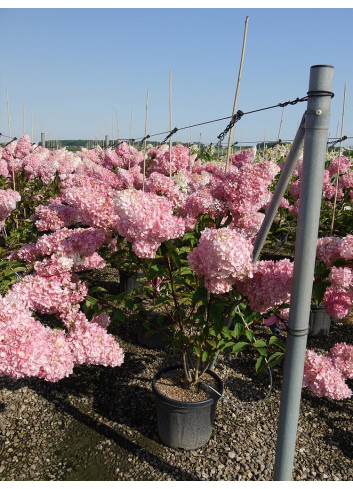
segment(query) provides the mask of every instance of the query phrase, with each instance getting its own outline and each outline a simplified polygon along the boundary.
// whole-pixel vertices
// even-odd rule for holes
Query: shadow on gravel
[[[83,413],[78,409],[66,401],[61,401],[59,408],[63,411],[82,424],[91,429],[106,439],[113,441],[119,448],[124,450],[137,457],[142,461],[146,462],[155,469],[162,472],[175,473],[180,480],[200,480],[181,469],[171,465],[163,460],[157,455],[153,454],[151,451],[147,451],[144,445],[139,443],[136,441],[132,441],[127,438],[108,426],[98,422],[89,416]],[[104,481],[108,479],[100,479]]]
[[[146,463],[146,469],[137,464],[134,480],[153,480],[153,473],[167,473],[177,480],[200,480],[186,471],[165,461],[160,455],[165,448],[159,441],[157,433],[157,425],[153,393],[150,388],[151,379],[143,375],[146,365],[156,361],[156,355],[151,351],[147,351],[142,355],[127,352],[124,363],[120,368],[86,365],[76,367],[73,375],[54,384],[48,383],[41,379],[31,378],[15,380],[5,378],[4,383],[8,389],[16,390],[26,386],[53,404],[57,411],[69,415],[72,422],[67,425],[64,441],[55,446],[55,455],[65,461],[73,470],[65,474],[65,480],[124,480],[123,472],[134,464],[127,459],[130,455],[138,458],[141,463]],[[77,399],[87,397],[93,399],[94,417],[72,404],[69,398],[72,394]],[[105,443],[109,440],[114,444],[112,453],[96,450],[97,444]],[[133,384],[132,379],[139,380],[140,385]],[[122,469],[119,475],[114,472],[116,468]],[[0,411],[7,408],[1,402]],[[102,417],[106,419],[105,423],[97,420]],[[158,358],[163,360],[163,354],[159,353]],[[115,426],[108,426],[111,422]],[[146,388],[139,386],[145,384]]]

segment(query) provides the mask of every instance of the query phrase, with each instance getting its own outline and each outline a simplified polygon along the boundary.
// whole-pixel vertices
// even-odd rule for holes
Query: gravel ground
[[[151,382],[159,367],[176,363],[176,359],[167,348],[160,350],[149,349],[137,344],[134,324],[123,324],[109,327],[127,353],[122,367],[76,366],[73,376],[53,384],[39,379],[0,379],[0,481],[88,481],[92,480],[151,481],[271,481],[273,476],[282,374],[282,365],[273,369],[273,387],[269,399],[254,409],[253,403],[264,398],[268,390],[268,372],[261,377],[253,374],[254,362],[242,353],[237,358],[220,356],[214,369],[224,381],[224,394],[243,408],[221,399],[218,403],[213,433],[208,445],[192,451],[176,450],[165,446],[159,441]],[[302,397],[293,475],[294,481],[353,481],[353,435],[352,430],[353,400],[335,401],[316,397],[304,389]],[[353,343],[353,325],[333,324],[328,339],[308,339],[308,347],[324,352],[337,342]]]

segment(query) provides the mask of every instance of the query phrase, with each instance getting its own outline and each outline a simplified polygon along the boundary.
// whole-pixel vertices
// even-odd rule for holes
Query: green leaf
[[[208,360],[209,356],[208,352],[206,351],[205,350],[202,354],[202,361],[205,362]]]
[[[260,356],[257,360],[255,368],[257,373],[261,372],[265,367],[266,365],[265,358],[262,356]]]
[[[207,290],[203,287],[199,287],[194,293],[192,297],[192,304],[193,306],[198,302],[201,300],[204,305],[207,305]]]
[[[201,355],[201,350],[199,346],[198,345],[194,345],[193,350],[197,357],[200,357]]]
[[[282,350],[285,351],[286,348],[284,344],[279,340],[277,336],[271,336],[269,341],[269,345],[273,345],[278,347]]]
[[[284,353],[279,352],[275,352],[269,357],[268,362],[268,366],[271,367],[278,364],[282,361],[284,357]]]
[[[232,331],[232,336],[235,336],[236,339],[240,339],[239,338],[242,334],[244,330],[244,324],[242,323],[236,323],[234,329],[234,331]]]
[[[211,306],[210,313],[210,319],[214,321],[218,321],[218,320],[222,319],[222,314],[224,309],[224,305],[222,304],[213,303]]]
[[[118,321],[116,322],[124,322],[126,318],[125,314],[120,310],[115,310],[112,317],[112,322]]]
[[[262,340],[258,340],[254,342],[253,346],[256,348],[262,347],[266,347],[266,342]]]
[[[99,286],[95,286],[91,288],[90,289],[90,293],[99,292],[107,292],[105,288]]]
[[[319,284],[315,285],[314,289],[313,290],[313,297],[315,301],[318,305],[322,303],[326,290],[329,285],[329,283],[320,282]]]
[[[237,353],[244,349],[249,343],[247,342],[239,342],[233,347],[232,351],[233,353]]]
[[[245,334],[247,338],[250,341],[248,342],[252,342],[254,337],[253,332],[251,330],[247,329],[246,329]]]
[[[259,347],[260,348],[256,348],[258,352],[259,352],[261,356],[266,357],[268,356],[268,353],[266,349],[265,348]]]
[[[162,304],[169,301],[171,299],[167,296],[159,296],[156,300],[156,305]]]

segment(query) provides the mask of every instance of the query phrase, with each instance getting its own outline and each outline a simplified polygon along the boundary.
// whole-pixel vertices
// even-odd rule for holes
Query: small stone
[[[234,459],[236,456],[235,452],[234,451],[230,451],[229,453],[228,451],[228,456],[230,459]]]

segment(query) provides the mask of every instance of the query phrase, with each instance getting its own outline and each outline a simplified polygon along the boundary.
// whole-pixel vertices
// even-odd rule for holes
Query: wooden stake
[[[339,151],[338,162],[336,179],[335,194],[333,208],[333,212],[331,224],[331,234],[332,236],[334,225],[335,215],[337,198],[338,188],[339,177],[340,163],[341,158],[342,142],[344,123],[345,110],[346,96],[346,83],[345,81],[344,90],[344,94],[343,107],[342,114],[341,131]]]
[[[7,103],[8,121],[9,135],[10,139],[12,139],[11,134],[11,130],[10,111],[10,106],[9,101],[8,90],[6,91],[7,99]],[[13,187],[14,192],[16,189],[15,180],[14,163],[12,154],[11,153],[10,160],[11,158],[12,169]],[[18,227],[18,225],[15,226]]]
[[[25,135],[25,104],[23,104],[23,135]]]
[[[117,143],[119,140],[119,124],[118,115],[118,111],[116,108],[116,112],[117,128]]]
[[[10,112],[9,101],[8,90],[6,90],[7,104],[8,121],[9,136],[11,140],[12,138],[11,133],[11,129]]]
[[[244,33],[242,50],[240,66],[239,71],[237,84],[234,102],[233,109],[232,117],[234,117],[236,111],[236,107],[238,96],[241,78],[242,69],[245,51],[246,40],[247,34],[247,28],[248,24],[249,16],[247,16],[245,22],[245,26]],[[227,152],[225,170],[226,173],[228,170],[230,153],[230,149],[232,137],[233,128],[231,128],[229,134]]]
[[[339,128],[339,126],[340,122],[338,118],[337,128],[336,133],[336,140],[338,138]]]
[[[32,111],[31,118],[31,143],[35,142],[34,141],[34,137],[33,126],[34,128],[33,121],[33,113]]]
[[[114,147],[114,106],[113,108],[112,123],[112,144]]]
[[[281,119],[279,129],[277,140],[278,142],[280,138],[280,136],[283,120],[284,111],[285,107],[284,106],[282,109]]]
[[[170,70],[169,90],[169,103],[170,121],[170,131],[172,131],[172,71]],[[171,179],[172,173],[172,135],[169,139],[169,176]]]
[[[147,89],[146,111],[145,130],[144,149],[143,171],[143,187],[142,189],[144,193],[145,180],[146,168],[145,164],[146,158],[146,144],[147,130],[148,112],[148,104],[149,96],[149,92]]]
[[[129,155],[128,168],[130,171],[130,164],[131,152],[130,148],[132,135],[132,129],[133,113],[133,105],[131,111],[130,129],[130,133],[129,148]]]

